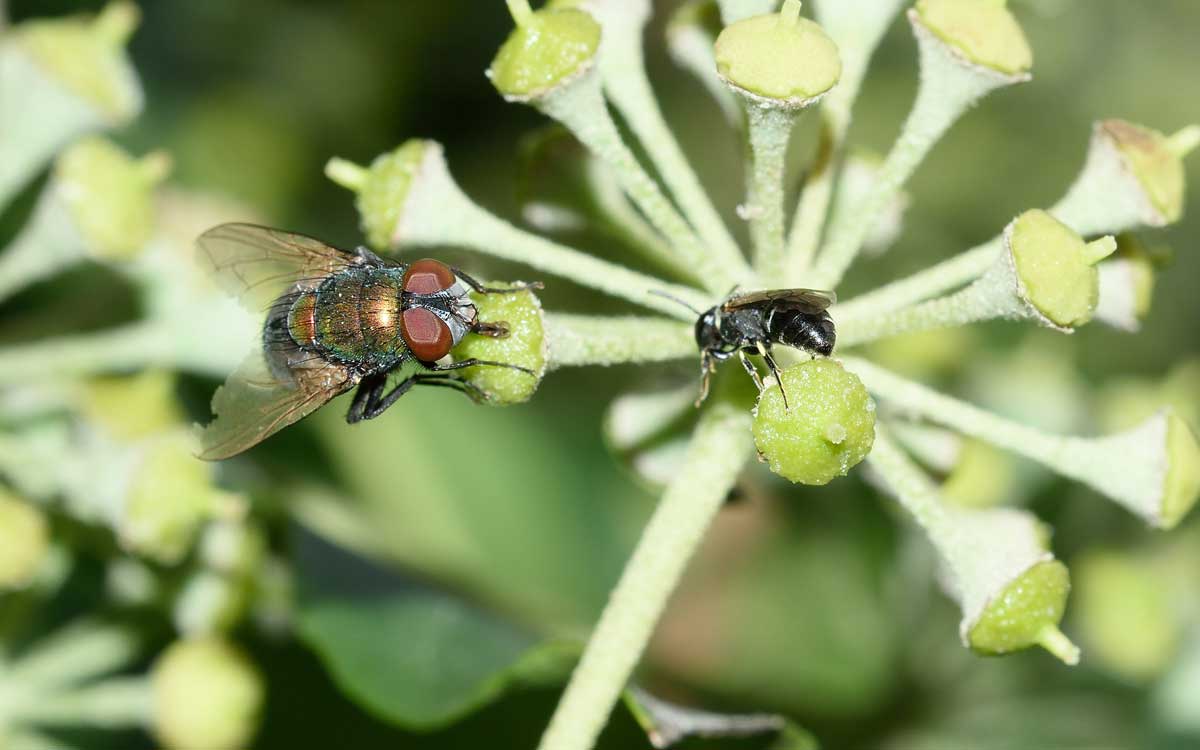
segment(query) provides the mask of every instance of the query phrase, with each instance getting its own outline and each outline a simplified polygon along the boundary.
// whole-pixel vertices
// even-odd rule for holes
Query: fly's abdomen
[[[356,268],[347,270],[330,277],[316,290],[313,311],[313,344],[334,358],[369,370],[389,366],[405,355],[405,349],[399,335],[400,277],[390,269]]]

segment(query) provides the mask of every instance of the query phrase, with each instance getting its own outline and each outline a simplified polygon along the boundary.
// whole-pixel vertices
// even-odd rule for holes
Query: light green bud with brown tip
[[[795,0],[788,0],[779,14],[762,15],[740,21],[725,28],[714,43],[718,74],[737,91],[771,102],[800,108],[826,93],[839,81],[842,66],[837,47],[820,26],[810,20],[799,17],[800,3]]]
[[[372,247],[387,248],[393,244],[393,238],[404,212],[410,188],[423,163],[430,141],[410,139],[395,150],[379,155],[367,169],[340,158],[333,158],[327,164],[325,170],[327,176],[336,183],[354,192],[363,230]]]
[[[1057,628],[1063,617],[1067,597],[1070,591],[1070,578],[1067,568],[1060,562],[1051,560],[1039,563],[1028,569],[989,602],[968,633],[968,642],[972,649],[984,654],[999,655],[1039,645],[1045,648],[1068,664],[1078,663],[1079,651]]]
[[[49,544],[49,534],[47,521],[39,509],[0,488],[0,591],[25,588],[34,580],[46,556]]]
[[[540,98],[576,79],[590,69],[596,58],[601,36],[601,27],[588,13],[575,9],[549,8],[536,12],[531,11],[527,0],[508,0],[508,5],[517,25],[494,59],[487,73],[498,91],[508,99],[527,101]]]
[[[870,452],[874,439],[875,405],[858,377],[833,360],[816,359],[788,367],[781,372],[782,385],[786,391],[788,404],[787,408],[778,384],[765,388],[760,396],[754,413],[753,432],[756,447],[773,472],[793,482],[812,485],[823,485],[840,476],[844,476]]]
[[[163,152],[156,152],[137,160],[109,141],[99,137],[89,137],[78,142],[62,154],[56,164],[54,176],[57,194],[65,204],[84,242],[86,252],[94,258],[105,260],[123,260],[132,257],[146,246],[155,230],[156,217],[154,189],[169,173],[170,160]]]
[[[140,13],[134,2],[120,1],[111,2],[95,17],[79,16],[23,22],[12,30],[12,42],[26,52],[53,80],[90,103],[112,125],[127,123],[141,110],[143,99],[141,89],[124,49],[125,44],[139,22]]]
[[[1115,241],[1110,236],[1088,244],[1068,227],[1043,211],[1033,210],[1023,214],[1011,223],[1004,234],[1020,287],[1019,295],[1054,325],[1065,328],[1073,328],[1088,322],[1092,317],[1099,299],[1099,274],[1094,265],[1117,249]]]
[[[472,293],[472,299],[477,308],[480,320],[489,323],[505,323],[508,335],[499,338],[469,333],[451,353],[457,361],[472,358],[515,365],[530,370],[533,374],[507,367],[477,366],[459,371],[464,379],[481,390],[491,404],[508,405],[528,401],[536,390],[546,369],[547,355],[541,304],[537,296],[530,289],[501,294]],[[503,288],[503,283],[494,285]]]
[[[921,24],[971,62],[1010,75],[1026,74],[1032,66],[1032,51],[1019,24],[1007,8],[1005,0],[918,0],[914,11]]]
[[[1112,119],[1100,123],[1100,130],[1117,148],[1125,165],[1139,181],[1152,204],[1166,223],[1173,223],[1182,217],[1185,193],[1185,178],[1182,159],[1200,143],[1200,126],[1187,127],[1171,136],[1167,136],[1158,131],[1121,120]]]
[[[264,684],[258,670],[240,650],[230,643],[218,638],[204,638],[176,642],[159,657],[152,671],[154,734],[168,750],[240,750],[250,745],[259,723],[264,700]]]

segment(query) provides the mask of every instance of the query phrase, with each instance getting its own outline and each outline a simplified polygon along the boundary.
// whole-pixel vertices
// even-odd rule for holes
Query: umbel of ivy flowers
[[[698,311],[720,304],[734,285],[746,290],[797,287],[836,289],[866,246],[897,233],[879,231],[895,214],[904,186],[944,133],[982,97],[1029,81],[1034,57],[1018,21],[1002,0],[920,0],[904,14],[917,43],[919,84],[915,101],[889,153],[871,168],[850,158],[848,123],[874,47],[901,10],[900,0],[814,0],[812,21],[797,1],[720,0],[721,28],[704,26],[706,0],[689,3],[669,28],[671,55],[702,82],[746,140],[745,197],[735,212],[748,225],[749,247],[740,248],[667,126],[643,66],[642,39],[653,8],[650,0],[556,0],[535,11],[526,0],[507,0],[516,26],[487,73],[505,100],[535,107],[569,131],[583,148],[582,185],[592,193],[578,215],[619,231],[662,275],[644,274],[557,242],[545,213],[528,212],[534,229],[521,228],[475,204],[457,184],[437,142],[413,140],[363,166],[334,158],[328,176],[355,192],[364,232],[384,252],[451,245],[525,264],[552,283],[566,281],[611,295],[643,310],[607,318],[527,309],[530,331],[505,356],[526,357],[540,369],[698,359],[692,328]],[[833,307],[839,346],[830,360],[776,348],[782,384],[763,371],[759,394],[736,365],[725,367],[679,450],[656,457],[654,480],[664,485],[661,500],[608,604],[541,743],[545,750],[590,748],[631,675],[670,593],[726,494],[757,453],[773,473],[792,482],[824,485],[866,463],[870,479],[905,508],[939,554],[947,593],[962,606],[959,638],[976,653],[1005,654],[1038,644],[1072,665],[1080,652],[1059,628],[1070,590],[1070,572],[1052,553],[1048,528],[1025,510],[952,505],[906,437],[936,426],[1030,458],[1118,503],[1156,528],[1173,528],[1200,495],[1200,450],[1191,427],[1169,409],[1124,432],[1098,436],[1057,435],[1025,426],[893,373],[868,357],[865,345],[902,334],[1002,319],[1067,334],[1096,320],[1135,328],[1148,303],[1147,264],[1132,272],[1113,235],[1167,225],[1179,218],[1184,190],[1181,161],[1200,141],[1200,127],[1169,134],[1111,119],[1096,125],[1085,164],[1060,201],[1017,216],[990,241]],[[690,405],[695,383],[685,388],[624,398],[609,417],[613,443],[631,449],[667,432]],[[821,118],[821,142],[795,210],[785,204],[785,156],[796,122],[805,116]],[[619,113],[640,149],[625,141],[609,108]]]

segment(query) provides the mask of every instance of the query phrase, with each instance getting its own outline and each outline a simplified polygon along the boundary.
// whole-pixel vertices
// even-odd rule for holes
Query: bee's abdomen
[[[388,269],[359,269],[348,270],[330,277],[316,290],[312,321],[312,344],[338,360],[370,369],[390,365],[405,353],[399,335],[400,278]],[[302,318],[297,330],[302,334],[304,330]]]
[[[790,310],[791,314],[784,317],[777,315],[773,322],[778,341],[786,345],[828,356],[835,346],[836,336],[834,323],[828,313],[814,314]]]

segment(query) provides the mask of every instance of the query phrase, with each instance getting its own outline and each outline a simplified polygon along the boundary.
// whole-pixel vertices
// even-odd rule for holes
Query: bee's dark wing
[[[210,270],[224,291],[239,298],[252,312],[261,312],[279,297],[299,284],[317,284],[326,277],[351,265],[362,262],[359,256],[342,251],[311,237],[252,224],[228,222],[208,230],[197,239],[197,258],[199,263]]]
[[[738,308],[767,305],[790,307],[812,314],[820,313],[836,303],[836,296],[834,292],[799,288],[787,289],[764,290],[731,297],[724,304],[724,310],[731,311]]]
[[[267,362],[263,350],[252,352],[215,393],[212,400],[214,419],[199,431],[201,450],[199,457],[206,460],[219,460],[238,454],[311,413],[330,400],[358,384],[359,376],[340,364],[329,362],[312,353],[305,353],[297,349],[286,377],[276,376]]]

